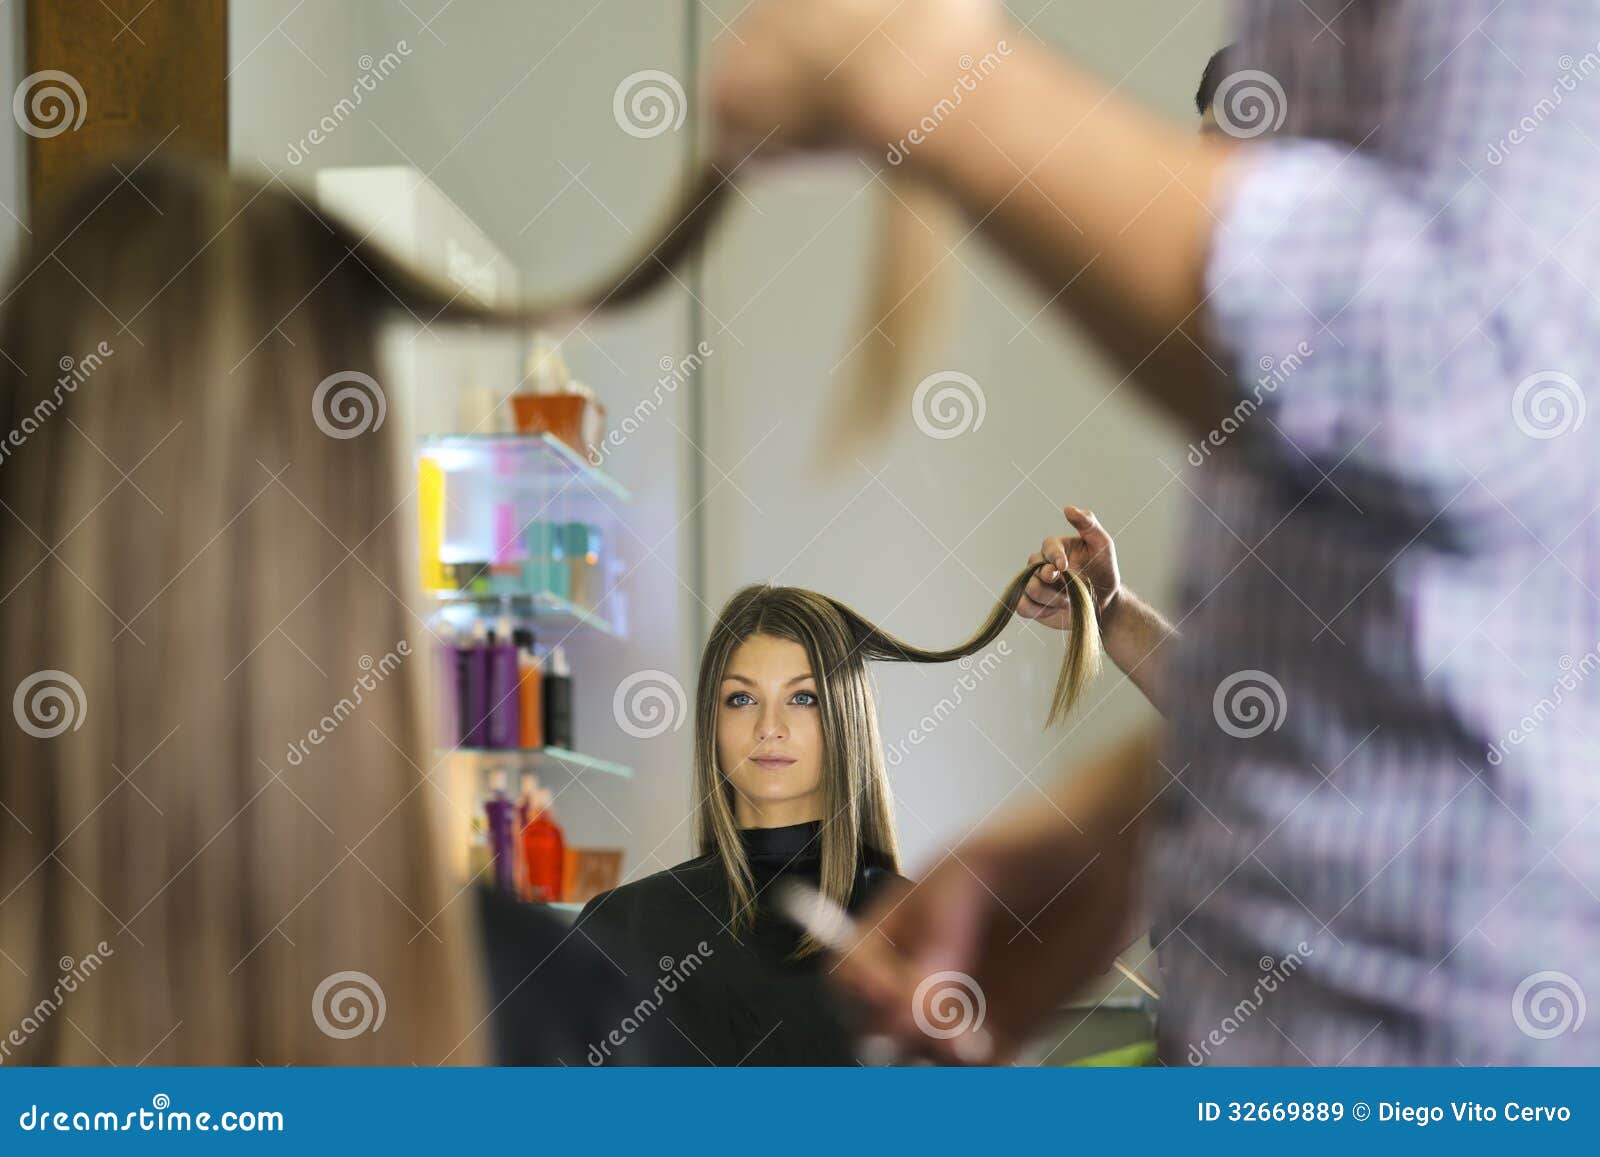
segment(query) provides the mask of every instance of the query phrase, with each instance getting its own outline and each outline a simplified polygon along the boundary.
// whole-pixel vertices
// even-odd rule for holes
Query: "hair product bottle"
[[[538,780],[534,774],[525,772],[521,775],[519,796],[516,806],[516,818],[515,851],[517,890],[519,896],[526,900],[536,899],[533,893],[526,850],[527,833],[537,813]]]
[[[572,694],[570,672],[563,648],[558,645],[551,650],[542,676],[544,715],[543,722],[545,745],[573,750]]]
[[[485,729],[485,746],[498,749],[510,749],[519,746],[521,727],[519,672],[517,648],[513,641],[511,620],[502,617],[489,641],[487,655],[487,717]]]
[[[552,797],[550,791],[541,789],[536,793],[534,818],[522,834],[531,899],[557,903],[564,895],[565,842],[563,832],[555,821],[551,809]]]
[[[502,771],[494,771],[490,777],[490,795],[485,805],[490,853],[492,858],[496,890],[509,894],[515,894],[515,854],[513,805],[506,795],[506,774]]]
[[[462,745],[471,748],[487,747],[488,666],[488,634],[486,625],[480,620],[474,622],[469,644],[461,648],[461,719]]]
[[[538,749],[544,745],[542,721],[541,664],[535,652],[535,636],[530,628],[523,627],[517,629],[514,635],[517,651],[518,677],[518,695],[520,706],[520,732],[518,746],[524,749]]]

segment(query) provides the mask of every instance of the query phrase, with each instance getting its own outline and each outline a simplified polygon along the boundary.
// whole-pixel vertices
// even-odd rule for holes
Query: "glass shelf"
[[[444,471],[491,469],[498,473],[513,475],[532,485],[581,483],[600,497],[624,503],[631,502],[630,492],[607,473],[591,464],[580,454],[551,434],[446,434],[425,436],[419,438],[419,453],[435,459]]]
[[[614,637],[619,635],[618,629],[604,612],[581,607],[551,592],[483,593],[447,589],[426,591],[427,596],[441,604],[439,615],[456,627],[469,626],[472,619],[483,617],[492,618],[505,614],[515,619],[530,619],[562,632],[580,628],[595,630]]]
[[[497,758],[535,765],[544,764],[556,764],[571,772],[587,771],[603,773],[632,780],[634,773],[630,767],[577,752],[555,747],[536,749],[506,748],[482,748],[461,746],[441,749],[441,754],[460,754],[486,759]]]
[[[551,434],[443,434],[421,437],[417,442],[418,504],[422,586],[447,620],[460,627],[488,613],[511,614],[557,630],[593,629],[615,637],[627,636],[629,619],[618,543],[629,541],[626,508],[632,497],[618,482]]]

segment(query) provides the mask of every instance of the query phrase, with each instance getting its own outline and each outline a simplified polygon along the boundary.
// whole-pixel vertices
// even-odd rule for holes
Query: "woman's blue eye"
[[[815,692],[809,691],[797,692],[793,699],[801,705],[810,706],[814,706],[818,704],[818,698]]]
[[[744,705],[741,700],[752,702],[754,701],[746,692],[736,692],[725,701],[726,705],[730,707],[735,707]]]

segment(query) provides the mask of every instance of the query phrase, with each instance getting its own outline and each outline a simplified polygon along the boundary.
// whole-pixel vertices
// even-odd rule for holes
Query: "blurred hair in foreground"
[[[410,457],[400,420],[349,431],[353,397],[318,387],[333,374],[384,381],[375,340],[382,321],[404,311],[426,320],[480,317],[476,307],[402,269],[281,185],[241,181],[216,168],[159,158],[95,176],[25,248],[0,306],[0,681],[18,716],[0,730],[0,946],[0,1035],[7,1032],[5,1064],[463,1063],[483,1058],[483,1004],[466,908],[442,858],[443,795],[420,702],[427,655],[411,605],[408,505]],[[284,753],[313,729],[326,736],[292,766]]]

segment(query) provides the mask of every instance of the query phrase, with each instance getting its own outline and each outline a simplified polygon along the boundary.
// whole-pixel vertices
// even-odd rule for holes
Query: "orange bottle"
[[[514,856],[516,893],[522,900],[534,900],[534,895],[528,874],[525,844],[527,832],[538,810],[537,796],[539,787],[536,777],[530,773],[522,773],[515,815],[516,830],[514,838],[516,852]]]
[[[519,628],[514,634],[517,649],[520,728],[519,747],[526,749],[538,749],[544,746],[543,731],[541,676],[541,664],[534,650],[534,635],[528,628]]]
[[[551,793],[541,789],[536,796],[536,812],[533,820],[522,833],[524,855],[531,900],[557,903],[564,897],[565,845],[563,833],[551,814]]]

